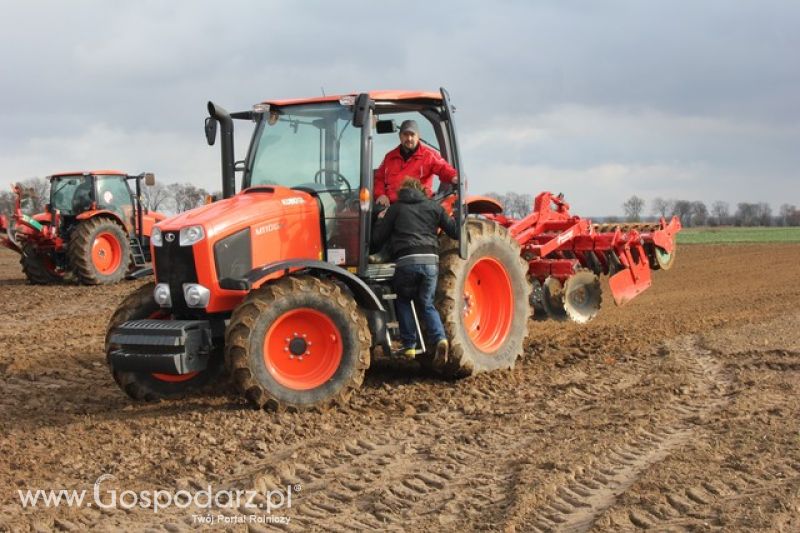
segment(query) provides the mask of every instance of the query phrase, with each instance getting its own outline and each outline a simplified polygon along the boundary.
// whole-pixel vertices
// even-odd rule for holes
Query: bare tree
[[[524,193],[520,194],[514,192],[510,192],[507,199],[506,210],[509,215],[516,218],[523,218],[531,213],[533,199],[531,194]]]
[[[672,212],[673,208],[674,201],[670,200],[666,200],[660,197],[656,197],[652,203],[652,214],[665,218]]]
[[[158,182],[151,186],[145,188],[146,199],[146,206],[149,210],[160,211],[158,210],[169,211],[172,195],[170,189],[170,185],[168,185]]]
[[[793,226],[800,225],[800,213],[795,205],[788,204],[784,204],[780,206],[779,213],[779,221],[780,225],[785,226]]]
[[[182,184],[174,184],[170,186],[173,201],[177,212],[181,212],[189,210],[199,206],[204,203],[207,193],[204,188],[200,188],[188,183]]]
[[[692,202],[685,200],[676,200],[672,202],[671,214],[680,218],[682,224],[688,227],[693,225],[692,215],[693,213],[692,206]]]
[[[10,191],[0,191],[0,214],[12,215],[15,207],[15,194]]]
[[[632,222],[638,221],[644,209],[645,201],[641,198],[633,194],[629,199],[624,202],[623,207],[627,221]]]
[[[33,177],[20,181],[19,184],[23,190],[23,201],[22,206],[24,210],[33,213],[38,213],[43,211],[45,206],[49,201],[50,182],[47,178]]]
[[[741,202],[737,204],[737,209],[734,215],[734,224],[737,226],[755,226],[757,223],[757,204]]]
[[[486,195],[501,203],[505,214],[510,217],[517,218],[522,218],[528,215],[532,210],[533,199],[532,195],[526,193],[520,194],[515,192],[499,193],[490,192]]]
[[[765,202],[759,202],[756,206],[756,218],[758,225],[765,226],[770,226],[772,223],[772,210],[769,204]]]
[[[704,202],[700,201],[695,201],[691,203],[691,212],[692,224],[696,226],[702,226],[706,224],[708,217],[708,210]]]
[[[723,225],[728,223],[729,219],[729,203],[722,201],[717,201],[712,204],[711,213],[717,225]]]

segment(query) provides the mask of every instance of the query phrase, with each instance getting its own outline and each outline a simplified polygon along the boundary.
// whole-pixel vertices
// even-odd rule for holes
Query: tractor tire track
[[[511,519],[505,523],[507,529],[525,525],[537,531],[588,531],[598,516],[613,506],[619,496],[628,490],[644,471],[663,460],[675,449],[694,437],[705,416],[725,404],[727,391],[731,384],[707,350],[698,347],[696,338],[689,336],[665,343],[667,352],[688,364],[688,371],[694,380],[691,397],[663,407],[662,420],[621,445],[610,449],[595,462],[586,465],[566,483],[556,488],[553,495],[542,505],[537,506],[532,512],[525,512],[525,495],[522,496],[510,513]],[[673,508],[685,512],[691,507],[676,496],[673,500]],[[636,527],[635,519],[642,524],[652,523],[651,519],[637,517],[631,521]]]
[[[240,468],[215,485],[231,489],[254,489],[263,494],[277,487],[299,484],[301,488],[293,508],[285,513],[291,518],[288,530],[322,530],[341,531],[387,529],[451,528],[490,515],[502,515],[510,504],[519,468],[557,421],[556,411],[579,411],[597,401],[604,401],[615,394],[620,379],[612,378],[608,384],[584,383],[591,376],[585,371],[567,366],[551,387],[542,388],[536,395],[522,396],[505,386],[502,376],[484,375],[473,379],[466,405],[459,409],[444,409],[402,416],[401,398],[381,416],[370,415],[368,420],[315,439],[269,451],[268,459]],[[489,424],[479,411],[490,403],[504,406]],[[242,515],[252,514],[252,509],[238,509]],[[205,480],[195,479],[193,485],[204,486]],[[531,410],[532,403],[541,406],[540,410]]]

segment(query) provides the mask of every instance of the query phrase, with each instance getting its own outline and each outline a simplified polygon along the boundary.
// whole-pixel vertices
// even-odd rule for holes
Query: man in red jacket
[[[434,174],[439,176],[440,181],[450,183],[457,183],[456,171],[439,153],[420,142],[418,124],[413,120],[407,120],[402,122],[399,135],[401,141],[398,147],[388,152],[374,176],[374,194],[377,204],[386,206],[398,200],[398,191],[404,179],[411,177],[420,180],[428,197],[432,196],[432,183]]]

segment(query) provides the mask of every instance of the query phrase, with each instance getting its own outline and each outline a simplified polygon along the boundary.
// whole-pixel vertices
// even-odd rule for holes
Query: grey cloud
[[[800,64],[796,59],[800,5],[775,0],[757,3],[740,1],[476,2],[441,3],[307,2],[31,2],[5,7],[0,26],[0,92],[6,105],[0,110],[0,161],[4,166],[0,187],[17,176],[12,173],[43,174],[60,168],[60,158],[88,165],[126,154],[125,161],[145,161],[213,188],[218,181],[218,163],[196,165],[189,157],[212,161],[216,152],[204,146],[201,128],[207,100],[212,99],[233,111],[265,99],[342,92],[372,88],[449,88],[457,106],[462,139],[468,143],[490,128],[496,137],[473,143],[465,159],[476,171],[492,168],[502,161],[533,169],[551,169],[569,174],[615,164],[637,168],[667,168],[686,176],[705,168],[698,182],[673,181],[696,191],[714,189],[729,175],[743,176],[729,193],[746,195],[758,174],[761,198],[777,203],[785,199],[769,192],[772,184],[784,194],[799,194],[791,179],[798,165]],[[610,185],[610,198],[653,187],[646,177],[634,173]],[[81,136],[107,128],[120,131],[119,146],[108,146]],[[540,128],[544,137],[508,143],[507,129]],[[157,139],[185,139],[173,152],[147,147],[147,135]],[[570,105],[588,112],[566,117],[564,125],[545,123]],[[64,143],[53,155],[34,153],[37,146]],[[76,139],[105,148],[105,154],[77,147]],[[476,176],[472,184],[481,188],[496,182]],[[707,131],[695,123],[706,119],[719,127]],[[587,129],[581,121],[596,121]]]

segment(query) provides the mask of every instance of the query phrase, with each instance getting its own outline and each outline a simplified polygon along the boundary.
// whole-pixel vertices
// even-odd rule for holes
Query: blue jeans
[[[419,319],[424,324],[430,339],[435,343],[446,338],[440,315],[434,306],[434,296],[438,278],[438,265],[405,265],[396,268],[393,280],[393,286],[397,295],[396,304],[396,311],[399,323],[400,337],[404,347],[411,347],[417,344],[417,332],[411,306],[412,299]]]

